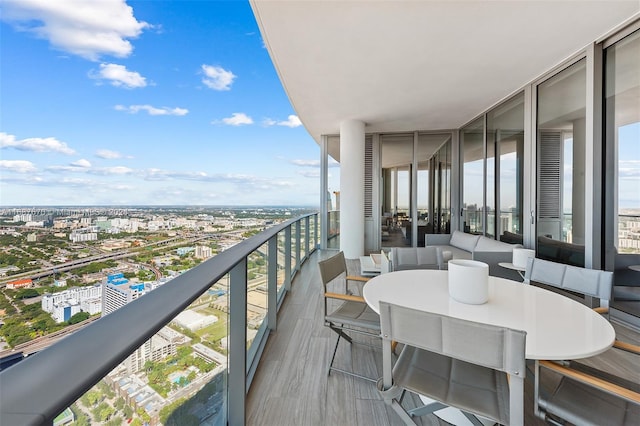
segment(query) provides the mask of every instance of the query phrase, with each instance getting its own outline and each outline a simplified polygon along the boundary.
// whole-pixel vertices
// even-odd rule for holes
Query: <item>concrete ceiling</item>
[[[366,132],[393,132],[459,128],[485,110],[515,92],[633,16],[640,13],[640,0],[624,1],[590,1],[568,0],[544,1],[468,1],[268,0],[250,0],[266,46],[295,111],[308,131],[317,142],[322,134],[339,134],[339,123],[347,118],[366,122]]]

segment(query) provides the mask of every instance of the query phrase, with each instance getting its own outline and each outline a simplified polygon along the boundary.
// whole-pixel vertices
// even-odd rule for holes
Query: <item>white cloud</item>
[[[117,166],[113,167],[97,168],[92,170],[92,174],[103,175],[128,175],[134,173],[134,170],[130,168],[122,166]]]
[[[98,80],[108,80],[110,84],[116,87],[123,87],[128,89],[146,87],[147,85],[146,78],[142,76],[137,72],[127,70],[125,66],[116,64],[108,64],[102,63],[98,72],[93,70],[89,72],[89,77]]]
[[[291,160],[291,163],[298,166],[307,167],[320,167],[320,161],[318,160],[313,160],[293,159],[295,160]]]
[[[37,169],[33,163],[29,161],[21,160],[0,160],[0,169],[19,173],[31,173],[36,171]]]
[[[313,169],[315,170],[301,170],[297,172],[300,175],[309,178],[319,178],[320,176],[320,171],[317,169]]]
[[[277,125],[282,126],[293,128],[301,126],[302,124],[298,116],[294,115],[289,115],[287,120],[278,122]]]
[[[29,138],[20,140],[16,140],[15,136],[6,133],[0,132],[0,148],[12,148],[23,151],[42,152],[56,152],[67,155],[72,155],[76,152],[66,145],[67,144],[52,137],[44,138]]]
[[[134,157],[130,156],[126,156],[116,151],[109,150],[105,149],[101,149],[97,151],[95,155],[100,158],[107,159],[116,159],[125,158],[130,159]]]
[[[37,37],[48,40],[55,48],[92,60],[98,60],[101,55],[120,57],[130,56],[133,48],[128,39],[135,38],[146,28],[152,27],[147,23],[136,19],[133,14],[133,9],[127,5],[125,0],[95,1],[61,0],[3,0],[2,19],[13,23],[18,30],[35,34]]]
[[[298,116],[294,115],[289,115],[287,120],[281,121],[277,121],[270,118],[266,118],[262,122],[264,126],[271,126],[275,125],[288,127],[293,128],[301,126],[302,124]]]
[[[177,107],[175,108],[163,107],[159,108],[148,105],[131,105],[127,107],[122,105],[116,105],[113,109],[120,111],[125,111],[134,114],[138,113],[140,111],[146,111],[150,115],[170,115],[183,116],[190,112],[186,109]]]
[[[93,165],[87,160],[85,159],[81,159],[71,163],[72,166],[80,167],[85,168],[89,168]]]
[[[233,113],[231,117],[221,119],[224,124],[235,126],[246,125],[253,124],[253,119],[245,114],[243,113]]]
[[[202,81],[205,85],[211,89],[221,91],[229,90],[236,76],[230,71],[226,70],[221,67],[203,64],[201,67],[204,74]]]

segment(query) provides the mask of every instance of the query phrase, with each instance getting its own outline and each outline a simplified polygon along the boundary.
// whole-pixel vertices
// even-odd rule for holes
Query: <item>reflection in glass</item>
[[[537,137],[537,198],[538,208],[537,235],[537,256],[542,258],[584,267],[585,217],[585,182],[586,82],[586,60],[582,59],[544,82],[538,86]]]

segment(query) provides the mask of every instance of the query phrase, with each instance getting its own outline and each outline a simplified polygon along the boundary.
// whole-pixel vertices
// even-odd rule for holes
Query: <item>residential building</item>
[[[212,250],[210,247],[206,246],[196,246],[195,251],[195,257],[199,259],[206,259],[212,256]]]

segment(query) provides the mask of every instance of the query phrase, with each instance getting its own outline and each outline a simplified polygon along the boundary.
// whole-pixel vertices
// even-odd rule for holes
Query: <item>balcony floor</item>
[[[316,261],[332,256],[336,251],[316,251],[296,276],[291,291],[283,303],[279,314],[277,331],[271,333],[247,398],[246,425],[392,425],[401,424],[399,417],[380,397],[373,383],[335,372],[328,376],[327,369],[336,336],[323,322],[322,286]],[[341,341],[336,356],[335,366],[351,370],[352,366],[360,373],[370,377],[380,377],[382,373],[381,341],[371,338],[372,346],[354,345]],[[610,351],[613,357],[598,357],[603,360],[600,366],[627,377],[640,377],[639,364],[631,355],[618,351]],[[525,425],[545,425],[543,421],[533,416],[533,383],[527,380],[525,387]],[[640,344],[640,334],[615,324],[619,339]],[[424,425],[448,425],[431,414],[417,419]],[[349,273],[358,274],[358,261],[348,261]],[[409,407],[416,403],[416,397],[411,395],[402,403]],[[363,341],[364,337],[356,336],[356,340]]]

